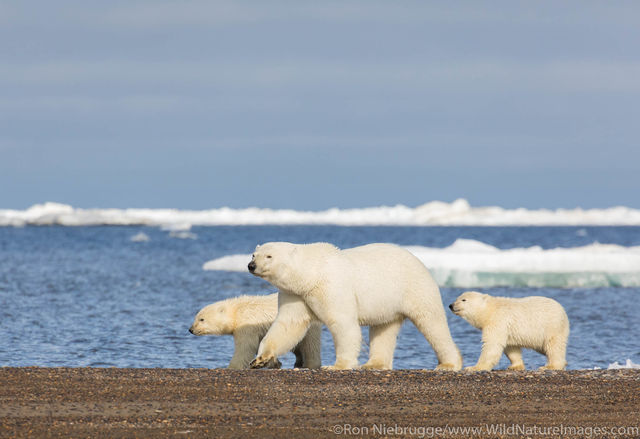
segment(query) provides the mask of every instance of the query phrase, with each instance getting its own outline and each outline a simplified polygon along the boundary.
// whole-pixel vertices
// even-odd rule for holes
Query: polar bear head
[[[234,315],[234,307],[228,300],[224,300],[206,306],[199,311],[195,317],[194,321],[189,330],[193,335],[223,335],[232,334],[235,328]]]
[[[297,245],[285,242],[270,242],[262,245],[258,245],[255,249],[248,267],[249,271],[256,276],[269,280],[277,278],[282,273],[290,268],[293,263],[293,257],[296,252]]]
[[[317,269],[326,256],[338,250],[334,245],[326,243],[298,244],[283,242],[270,242],[257,246],[248,265],[249,271],[256,276],[261,277],[282,290],[299,293],[305,291],[314,286],[318,270]]]
[[[453,313],[461,317],[475,327],[481,327],[481,321],[483,318],[487,307],[487,303],[491,296],[479,292],[469,291],[460,295],[449,307]]]

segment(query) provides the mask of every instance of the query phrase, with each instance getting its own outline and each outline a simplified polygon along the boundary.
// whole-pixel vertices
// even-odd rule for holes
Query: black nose
[[[454,308],[454,304],[453,303],[449,305],[449,307],[453,312]]]
[[[189,328],[189,332],[193,334],[194,333],[192,328]]]
[[[256,268],[256,263],[253,261],[251,261],[248,265],[248,270],[253,273]]]

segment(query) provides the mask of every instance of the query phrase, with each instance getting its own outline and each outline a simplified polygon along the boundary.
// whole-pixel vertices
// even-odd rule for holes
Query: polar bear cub
[[[343,250],[325,242],[302,245],[283,242],[271,242],[257,247],[248,266],[249,271],[273,284],[280,292],[277,318],[260,344],[258,354],[250,367],[262,367],[270,361],[290,349],[304,336],[311,323],[319,321],[326,325],[331,333],[335,344],[336,362],[330,369],[350,369],[358,367],[358,356],[361,346],[361,326],[370,326],[370,359],[361,367],[373,369],[391,369],[397,335],[405,318],[411,320],[430,343],[438,359],[438,369],[459,370],[462,366],[462,358],[450,334],[439,289],[426,267],[411,253],[393,244],[374,244]]]
[[[234,339],[235,350],[228,369],[247,369],[251,360],[255,357],[260,342],[275,319],[278,311],[278,293],[269,295],[241,296],[219,301],[204,307],[197,314],[189,331],[196,335],[233,335]],[[296,357],[295,367],[316,368],[321,367],[321,324],[316,324],[311,326],[308,332],[292,350]],[[281,364],[275,357],[268,367],[279,368]]]
[[[475,327],[482,330],[482,338],[483,344],[481,354],[476,365],[465,369],[470,370],[490,370],[497,365],[504,351],[511,363],[510,370],[524,370],[525,366],[522,357],[521,348],[533,349],[547,357],[547,364],[540,369],[554,369],[561,370],[566,367],[566,350],[569,333],[569,320],[562,305],[552,299],[538,296],[519,298],[496,297],[472,291],[463,293],[449,306],[452,311]]]

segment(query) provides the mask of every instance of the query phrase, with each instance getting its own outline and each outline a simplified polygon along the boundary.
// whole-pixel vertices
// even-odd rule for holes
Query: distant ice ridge
[[[473,207],[463,198],[450,203],[433,201],[414,208],[401,205],[347,209],[334,208],[321,211],[302,211],[283,209],[278,210],[262,208],[233,209],[225,207],[207,210],[147,209],[82,209],[63,204],[49,202],[35,205],[25,210],[0,210],[0,226],[51,225],[77,226],[96,225],[142,225],[187,228],[193,225],[242,225],[297,224],[366,225],[472,225],[495,226],[518,225],[640,225],[640,210],[626,207],[614,207],[603,209],[543,209],[531,210],[522,208],[516,209],[507,209],[499,207]]]
[[[442,248],[411,246],[405,248],[420,259],[430,270],[435,279],[440,286],[463,288],[485,288],[499,286],[545,287],[631,287],[640,286],[640,246],[632,247],[597,243],[581,247],[544,249],[539,246],[502,250],[482,242],[466,239],[457,239],[450,247]],[[204,263],[203,270],[246,271],[251,255],[229,255]]]

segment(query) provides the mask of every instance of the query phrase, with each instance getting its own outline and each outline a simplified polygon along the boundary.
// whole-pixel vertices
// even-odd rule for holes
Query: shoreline
[[[523,437],[640,437],[640,369],[550,371],[439,372],[430,370],[354,371],[298,370],[153,369],[2,367],[0,371],[0,437],[217,437],[305,438],[328,437]]]

